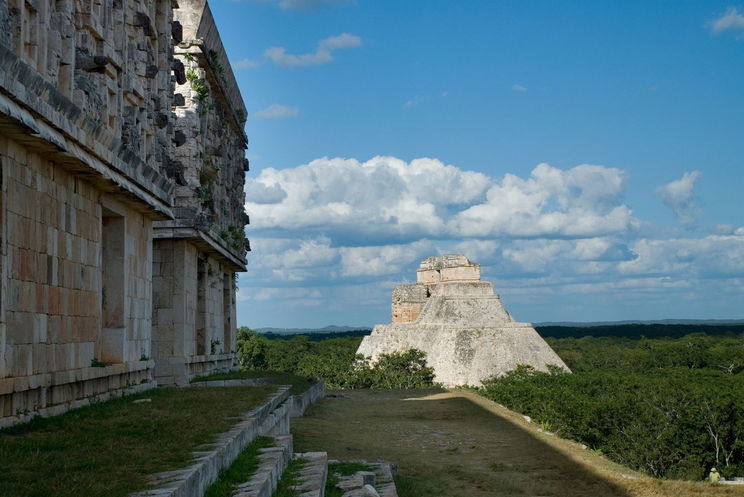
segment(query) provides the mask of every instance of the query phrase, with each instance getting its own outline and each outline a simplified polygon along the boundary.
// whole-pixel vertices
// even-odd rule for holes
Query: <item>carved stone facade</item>
[[[393,290],[392,305],[392,324],[375,326],[371,334],[363,339],[357,353],[376,360],[380,355],[414,348],[426,352],[428,365],[434,368],[436,380],[448,386],[469,385],[480,385],[482,380],[495,375],[501,375],[524,363],[544,372],[550,364],[566,369],[565,364],[536,332],[531,324],[515,322],[503,306],[498,296],[494,295],[492,282],[480,281],[480,266],[460,254],[426,258],[417,269],[417,283],[412,285],[399,285]]]
[[[0,365],[0,426],[16,423],[36,414],[49,415],[113,394],[165,384],[183,384],[196,374],[232,367],[235,344],[235,273],[245,269],[243,181],[247,140],[243,132],[245,108],[207,4],[200,0],[0,0]]]
[[[225,369],[232,365],[236,346],[235,273],[245,270],[245,252],[250,248],[243,231],[248,219],[244,211],[244,174],[249,168],[244,151],[248,142],[243,130],[247,113],[210,11],[204,0],[179,0],[179,8],[174,10],[174,19],[181,29],[180,41],[174,48],[174,138],[177,146],[169,164],[175,176],[174,203],[174,219],[155,222],[155,250],[154,289],[155,312],[153,357],[158,361],[155,372],[159,384],[186,385],[191,377],[215,369]]]

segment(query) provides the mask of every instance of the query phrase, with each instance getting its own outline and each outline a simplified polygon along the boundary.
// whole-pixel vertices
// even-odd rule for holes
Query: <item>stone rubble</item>
[[[343,491],[342,497],[398,497],[394,479],[395,470],[393,464],[386,462],[353,461],[370,467],[374,471],[358,471],[351,475],[345,476],[339,476],[339,483],[335,486]],[[337,461],[329,461],[332,463]]]

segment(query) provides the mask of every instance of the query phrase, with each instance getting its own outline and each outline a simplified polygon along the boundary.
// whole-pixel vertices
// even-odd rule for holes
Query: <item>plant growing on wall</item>
[[[231,245],[234,249],[239,250],[244,247],[244,232],[242,227],[238,226],[230,226],[228,229],[229,232],[230,242]]]
[[[212,210],[214,206],[214,200],[212,191],[209,185],[204,185],[196,189],[202,205],[202,208],[206,210]]]
[[[186,78],[194,92],[196,93],[199,104],[199,113],[203,115],[210,107],[208,101],[209,93],[209,89],[204,79],[199,78],[196,72],[193,68],[189,68],[186,72]]]
[[[199,180],[201,185],[205,186],[214,182],[218,179],[218,170],[210,164],[207,164],[201,168],[199,174]]]
[[[218,55],[215,50],[210,49],[207,53],[207,57],[209,62],[218,78],[222,80],[224,84],[226,83],[225,72],[223,67],[219,61]]]

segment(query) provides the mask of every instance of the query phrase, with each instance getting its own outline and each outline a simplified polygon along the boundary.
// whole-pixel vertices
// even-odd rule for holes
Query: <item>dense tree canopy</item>
[[[434,370],[427,366],[424,353],[415,349],[383,356],[374,364],[366,358],[356,355],[356,351],[361,341],[361,337],[330,338],[322,341],[312,341],[306,336],[297,336],[291,339],[269,339],[245,327],[238,329],[238,352],[241,366],[246,369],[285,371],[305,376],[322,377],[329,388],[424,388],[434,386]]]
[[[478,392],[512,409],[527,414],[546,429],[565,437],[577,440],[619,462],[657,477],[701,479],[714,464],[725,477],[744,475],[744,374],[744,335],[726,334],[690,334],[677,338],[629,338],[621,329],[602,337],[547,338],[548,342],[574,373],[568,374],[557,368],[545,374],[524,365],[502,377],[487,380]],[[362,337],[325,338],[298,336],[287,339],[271,339],[241,327],[238,337],[238,350],[242,368],[286,371],[301,375],[322,377],[330,388],[416,388],[433,386],[434,375],[421,351],[414,350],[383,356],[375,364],[355,354]]]
[[[556,370],[544,374],[524,366],[502,377],[488,380],[480,391],[483,395],[525,414],[562,436],[578,440],[616,461],[658,477],[700,479],[714,465],[726,476],[744,475],[744,380],[744,337],[693,334],[677,339],[640,339],[593,337],[555,339],[547,340],[572,370],[572,375]]]

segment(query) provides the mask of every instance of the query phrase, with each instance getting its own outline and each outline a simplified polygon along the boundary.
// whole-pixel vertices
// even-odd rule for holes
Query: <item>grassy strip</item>
[[[277,488],[272,497],[294,497],[300,494],[300,491],[293,488],[301,482],[298,480],[299,472],[307,462],[305,459],[291,459],[278,484]]]
[[[328,474],[326,482],[325,493],[325,497],[341,497],[344,492],[336,486],[340,481],[341,477],[345,476],[349,476],[359,471],[375,471],[371,466],[356,462],[339,462],[337,463],[330,463],[328,466]]]
[[[205,493],[204,497],[231,497],[237,485],[248,481],[255,472],[258,467],[259,463],[258,457],[260,449],[271,446],[271,439],[266,437],[258,437],[241,452],[238,457],[227,470],[221,472],[217,481],[210,485]]]
[[[0,431],[0,494],[4,497],[26,497],[46,495],[61,497],[102,497],[123,496],[149,487],[148,474],[186,467],[192,462],[194,450],[215,440],[217,436],[234,425],[238,416],[263,403],[274,387],[225,387],[221,388],[156,389],[81,408],[53,418],[39,418],[29,423]],[[151,399],[141,403],[133,402],[142,399]]]
[[[274,384],[280,385],[292,385],[291,395],[298,395],[303,393],[316,383],[316,379],[296,375],[291,373],[275,371],[266,371],[252,370],[250,371],[233,371],[225,373],[216,373],[211,375],[194,378],[191,382],[218,381],[241,379],[268,378],[272,379]]]

